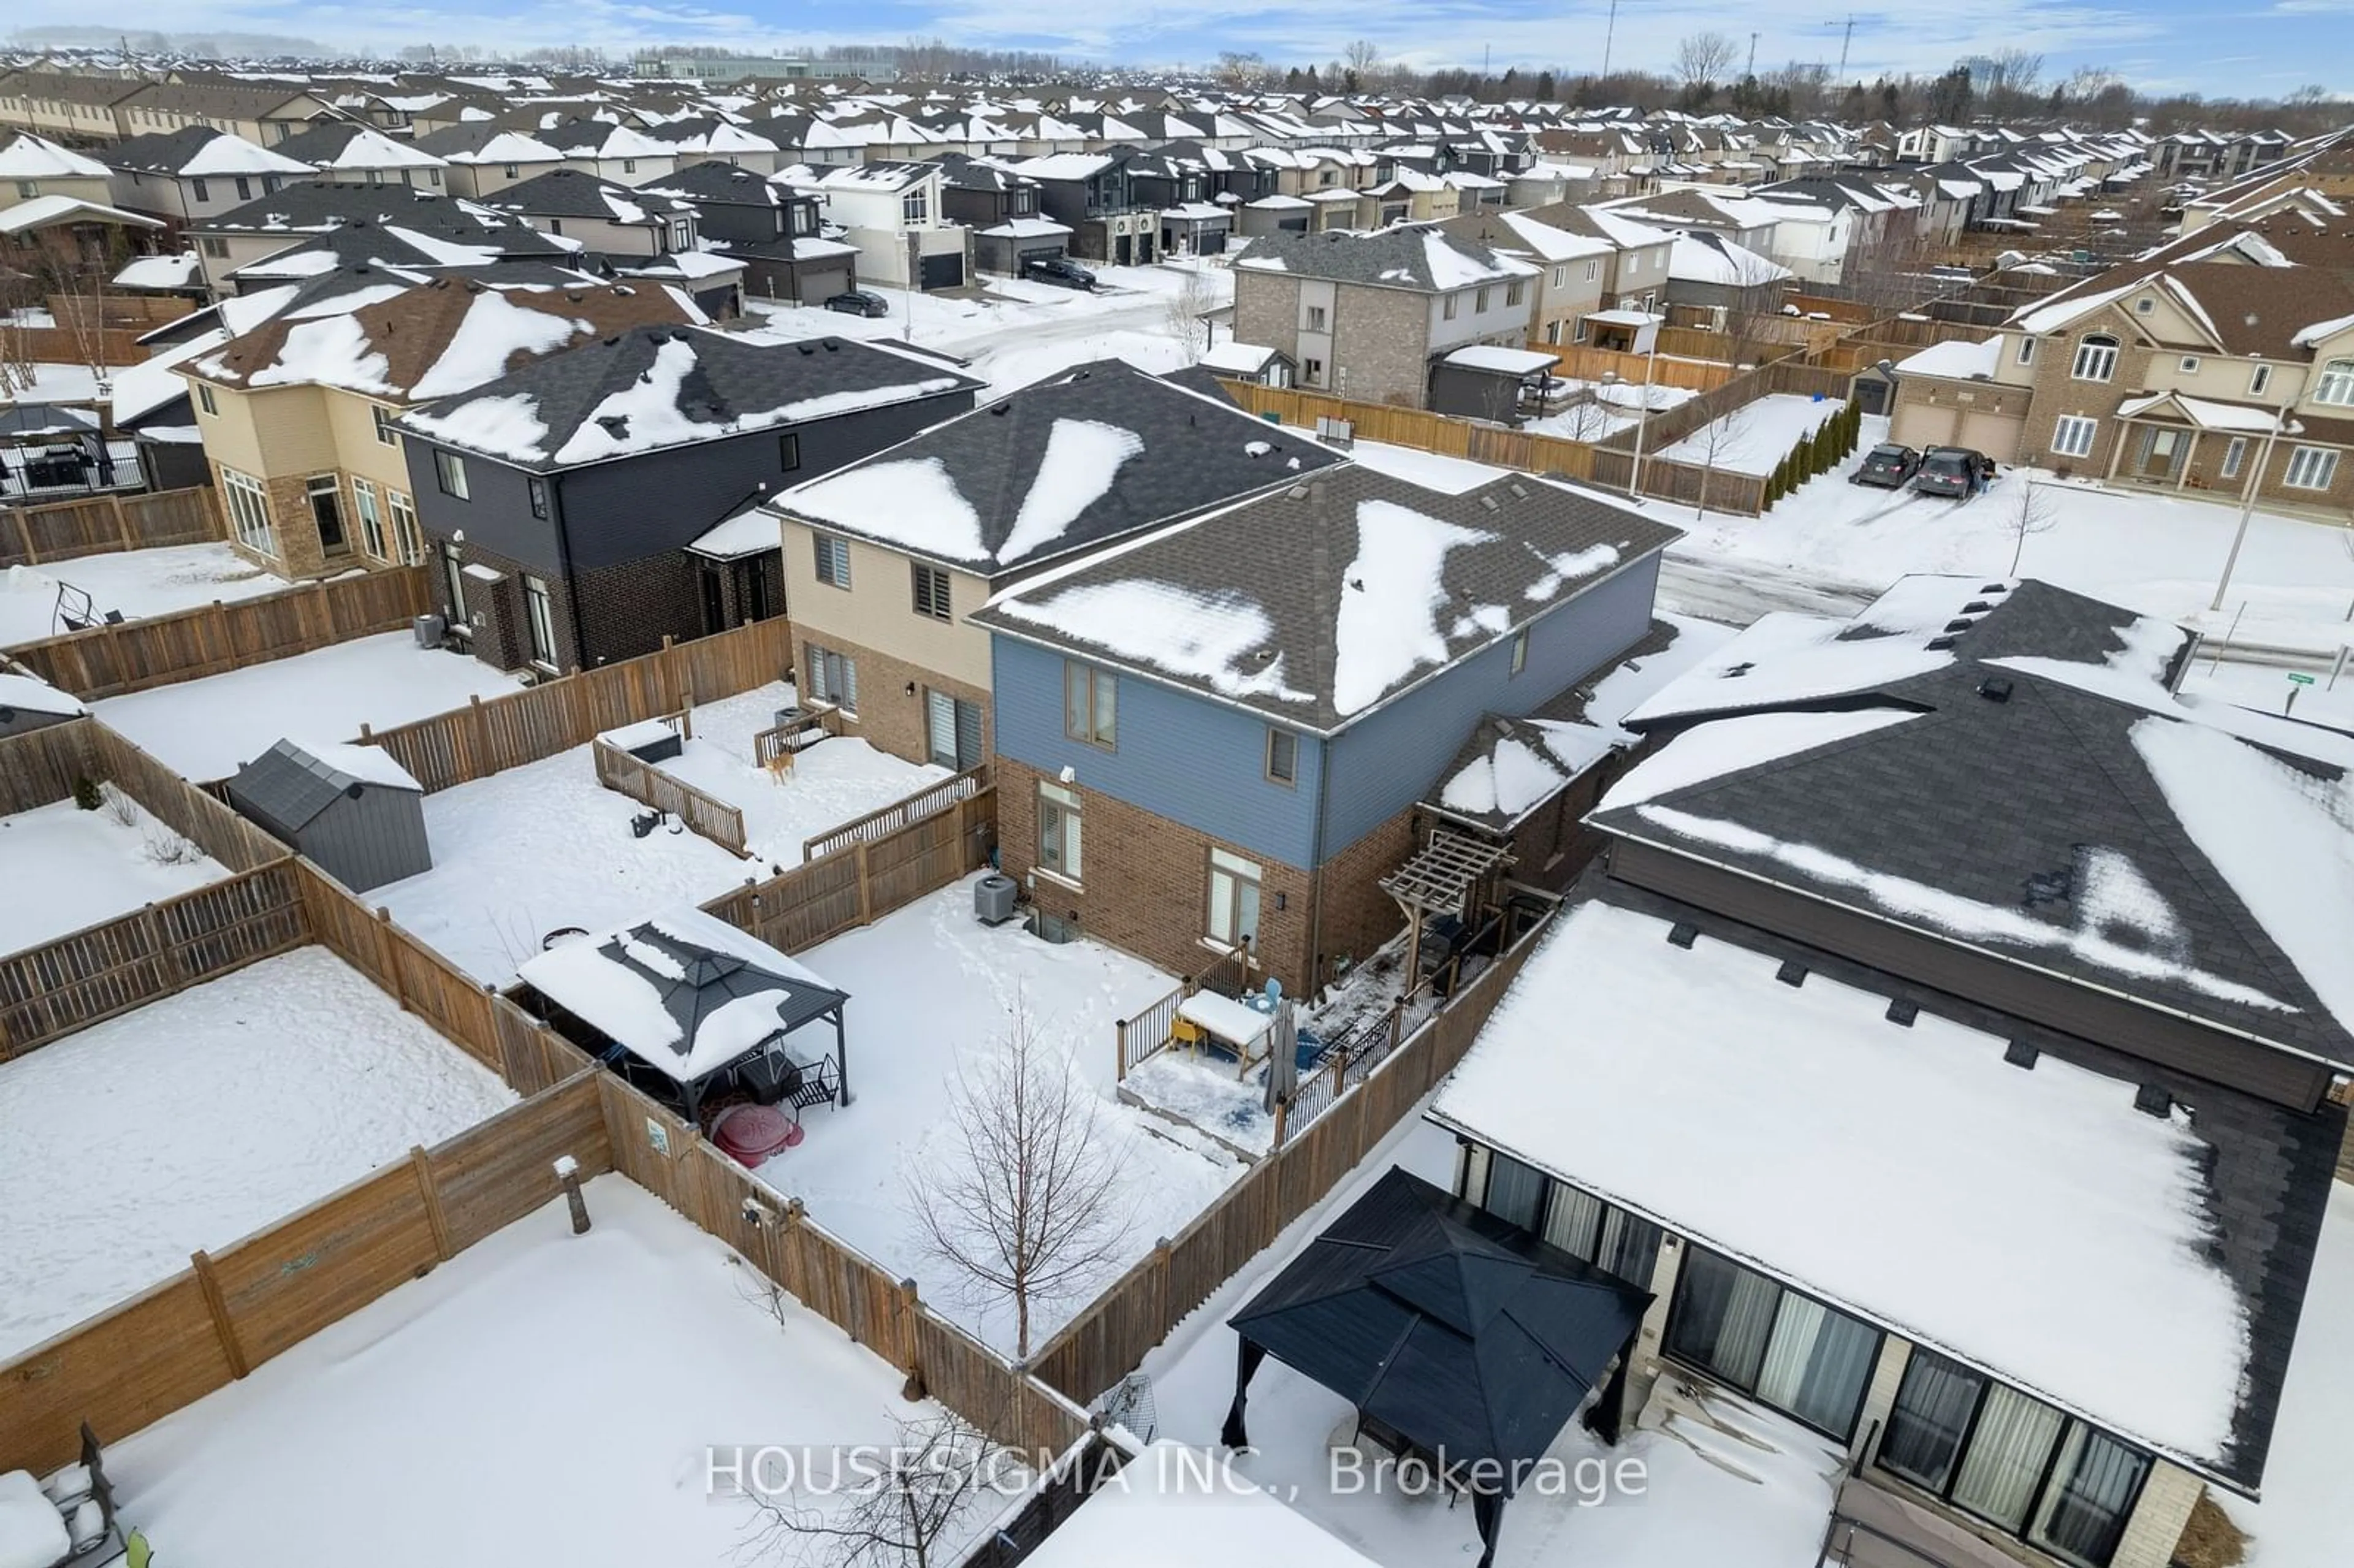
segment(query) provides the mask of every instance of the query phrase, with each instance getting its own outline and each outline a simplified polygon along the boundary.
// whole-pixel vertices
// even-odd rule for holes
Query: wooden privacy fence
[[[909,824],[948,810],[990,786],[990,769],[985,762],[913,793],[895,802],[804,842],[804,863],[862,842],[886,837]]]
[[[1350,1175],[1460,1060],[1550,923],[1549,919],[1467,984],[1362,1082],[1241,1179],[1174,1239],[1155,1248],[1041,1349],[1030,1363],[1037,1375],[1076,1403],[1087,1404],[1126,1375],[1192,1311]]]
[[[1649,378],[1656,385],[1698,391],[1713,390],[1739,374],[1730,364],[1663,357],[1652,365],[1651,356],[1580,345],[1562,345],[1538,342],[1528,344],[1532,350],[1554,355],[1558,363],[1556,375],[1593,382],[1611,375],[1630,385],[1641,385]]]
[[[6,1060],[69,1033],[305,943],[308,935],[291,860],[281,860],[0,959],[0,1060]]]
[[[751,882],[702,906],[704,910],[788,953],[795,953],[866,924],[985,865],[996,835],[995,788],[984,786],[944,810],[911,822],[881,838],[858,842],[846,851],[807,863],[766,881]]]
[[[430,1150],[422,1150],[217,1253],[197,1252],[187,1269],[0,1366],[0,1471],[19,1467],[43,1473],[77,1457],[81,1422],[110,1441],[128,1436],[239,1378],[295,1344],[551,1202],[561,1190],[551,1167],[560,1154],[573,1157],[584,1180],[612,1169],[599,1087],[607,1074],[585,1070]]]
[[[789,622],[774,618],[682,644],[671,643],[640,657],[574,673],[381,732],[364,726],[358,740],[383,747],[429,794],[586,745],[600,733],[779,681],[791,663],[792,643]]]
[[[0,738],[0,816],[13,815],[71,798],[78,779],[85,777],[97,778],[90,741],[90,728],[97,721],[84,717]],[[10,896],[23,896],[23,890],[12,887],[7,890]]]
[[[251,599],[86,630],[16,646],[11,656],[51,683],[88,699],[128,694],[307,652],[360,637],[406,628],[432,604],[432,589],[426,567],[410,567],[313,583]]]
[[[80,778],[112,783],[158,820],[232,871],[249,871],[286,855],[287,847],[211,796],[190,785],[97,718],[85,716],[14,736],[0,737],[0,815],[7,815],[69,799]]]
[[[97,554],[202,543],[225,537],[225,528],[217,493],[206,486],[140,494],[98,496],[48,504],[0,508],[0,567],[53,563]]]
[[[140,333],[130,329],[96,327],[81,329],[58,325],[54,327],[13,327],[8,329],[9,349],[30,364],[50,363],[115,367],[137,366],[149,356],[149,350],[139,342]]]
[[[912,1282],[897,1280],[811,1220],[798,1198],[788,1201],[695,1135],[687,1124],[613,1075],[600,1073],[596,1080],[606,1117],[606,1144],[615,1169],[658,1195],[703,1230],[731,1245],[768,1278],[869,1351],[908,1374],[910,1389],[928,1393],[1000,1441],[1029,1453],[1063,1451],[1088,1428],[1085,1412],[934,1312],[921,1301]]]
[[[599,737],[591,740],[595,771],[599,783],[654,809],[677,816],[690,830],[742,857],[748,857],[742,812],[737,808]]]
[[[1590,477],[1593,447],[1585,442],[1451,418],[1425,411],[1363,403],[1299,391],[1229,382],[1225,386],[1237,405],[1262,417],[1273,413],[1284,423],[1313,429],[1319,418],[1349,421],[1355,438],[1411,447],[1504,467],[1580,479]]]

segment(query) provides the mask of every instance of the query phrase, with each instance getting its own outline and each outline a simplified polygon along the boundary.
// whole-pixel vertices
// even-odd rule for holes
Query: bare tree
[[[1724,82],[1734,62],[1739,58],[1739,49],[1732,37],[1721,31],[1710,30],[1690,35],[1678,44],[1671,66],[1679,80],[1688,89]]]
[[[1734,409],[1705,426],[1686,439],[1687,447],[1697,450],[1702,459],[1702,478],[1695,507],[1695,520],[1705,516],[1706,496],[1713,472],[1721,459],[1736,446],[1746,429],[1750,411],[1748,405]]]
[[[2058,509],[2048,493],[2048,487],[2039,488],[2031,476],[2020,476],[2019,492],[2003,509],[2004,524],[2014,538],[2014,553],[2007,576],[2018,576],[2028,537],[2051,531],[2059,522]]]
[[[1265,61],[1257,52],[1221,51],[1218,57],[1217,79],[1223,87],[1238,90],[1257,84],[1265,74]]]
[[[1166,296],[1164,307],[1167,329],[1179,342],[1188,364],[1198,363],[1205,351],[1209,312],[1215,308],[1216,294],[1207,277],[1196,267],[1182,272],[1177,287]]]
[[[1101,1102],[1041,1036],[1023,1002],[1016,997],[999,1052],[975,1074],[960,1065],[949,1099],[946,1161],[906,1174],[906,1197],[928,1252],[956,1271],[965,1294],[977,1306],[1010,1298],[1016,1315],[1016,1355],[1029,1357],[1034,1308],[1070,1296],[1109,1267],[1126,1234],[1129,1216],[1119,1208],[1121,1162],[1099,1119]]]
[[[1370,82],[1381,64],[1381,52],[1378,46],[1370,40],[1360,38],[1351,42],[1344,50],[1344,62],[1348,69],[1356,73],[1360,79]]]
[[[926,1419],[896,1421],[897,1439],[888,1449],[874,1454],[871,1477],[862,1475],[840,1491],[848,1500],[832,1509],[817,1508],[756,1489],[748,1493],[756,1511],[740,1554],[756,1561],[779,1559],[828,1568],[932,1568],[951,1563],[966,1542],[972,1510],[989,1495],[999,1451],[981,1432],[950,1411]]]
[[[1787,270],[1757,252],[1727,241],[1721,253],[1728,273],[1723,291],[1724,356],[1735,368],[1757,363],[1764,358],[1767,348],[1785,341],[1779,324],[1784,318],[1784,299],[1792,277]]]

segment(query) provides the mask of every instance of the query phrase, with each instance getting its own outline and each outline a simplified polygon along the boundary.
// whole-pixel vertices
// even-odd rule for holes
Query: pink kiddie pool
[[[775,1107],[754,1104],[739,1104],[724,1108],[713,1121],[711,1139],[723,1151],[748,1168],[755,1168],[780,1150],[799,1145],[804,1131],[797,1121]]]

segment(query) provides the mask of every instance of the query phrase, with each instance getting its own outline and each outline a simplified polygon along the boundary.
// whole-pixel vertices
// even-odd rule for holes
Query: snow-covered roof
[[[1552,371],[1560,363],[1554,355],[1540,351],[1512,348],[1490,344],[1473,344],[1449,352],[1442,360],[1443,364],[1468,369],[1522,376]]]
[[[720,560],[735,560],[779,549],[781,541],[779,521],[775,514],[756,504],[725,520],[693,540],[685,548],[695,554]]]
[[[111,172],[105,164],[31,132],[20,131],[12,142],[0,148],[0,181],[34,180],[65,178],[108,180]]]
[[[979,235],[991,238],[1039,238],[1067,235],[1073,232],[1068,227],[1044,217],[1018,217],[974,231]]]
[[[260,147],[232,133],[223,132],[204,142],[176,172],[189,177],[207,177],[262,175],[311,175],[312,166]]]
[[[133,290],[178,290],[189,288],[201,280],[201,260],[195,251],[184,251],[176,254],[143,257],[127,263],[111,281],[114,287]]]
[[[2123,400],[2117,409],[2120,418],[2143,417],[2163,408],[2178,412],[2190,423],[2203,429],[2234,432],[2267,433],[2280,427],[2280,414],[2270,408],[2200,398],[2176,392],[2161,392]]]
[[[37,196],[0,209],[0,233],[17,234],[63,221],[95,221],[143,228],[162,228],[163,223],[153,217],[69,196],[54,194]]]
[[[2136,1085],[2046,1054],[2030,1072],[2005,1061],[2008,1040],[1923,1010],[1908,1029],[1887,1020],[1887,999],[1815,972],[1796,987],[1778,978],[1779,958],[1708,934],[1686,948],[1669,942],[1670,919],[1609,902],[1575,905],[1514,983],[1436,1103],[1436,1118],[1638,1213],[2131,1436],[2212,1467],[2227,1456],[2249,1360],[2248,1319],[2233,1280],[2217,1263],[2205,1166],[2213,1157],[2193,1112],[2155,1118],[2135,1108]],[[2109,895],[2121,919],[2135,917],[2129,867]]]
[[[1198,363],[1208,369],[1243,375],[1255,375],[1264,370],[1270,360],[1278,357],[1278,351],[1270,346],[1244,343],[1229,337],[1204,351]]]
[[[2003,340],[1999,334],[1976,343],[1958,339],[1933,344],[1899,361],[1893,367],[1896,374],[1960,380],[1991,379],[1999,365]]]
[[[0,673],[0,709],[48,714],[68,716],[82,715],[90,711],[80,699],[33,676]]]

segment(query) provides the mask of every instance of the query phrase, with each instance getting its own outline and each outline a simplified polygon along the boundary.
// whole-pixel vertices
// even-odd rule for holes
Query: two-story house
[[[139,89],[141,82],[82,73],[18,69],[0,75],[0,123],[39,134],[69,145],[89,149],[122,137],[113,112],[113,103]]]
[[[771,174],[789,161],[777,142],[755,130],[715,115],[703,114],[652,124],[644,133],[671,146],[682,168],[696,161],[711,161],[741,167],[760,175]]]
[[[629,185],[673,172],[681,161],[694,161],[668,143],[658,141],[635,127],[607,120],[577,117],[551,126],[532,129],[532,134],[563,153],[567,167]]]
[[[961,287],[970,275],[970,230],[947,216],[942,199],[943,170],[937,162],[898,161],[817,169],[799,164],[771,177],[792,190],[818,197],[826,217],[858,251],[857,273],[871,282],[927,291]]]
[[[776,529],[743,525],[755,503],[801,475],[827,472],[970,408],[980,382],[922,353],[828,337],[798,342],[681,326],[641,326],[592,337],[399,420],[428,550],[437,562],[448,624],[479,658],[504,669],[566,670],[632,657],[662,645],[785,613]]]
[[[193,227],[227,214],[249,202],[315,178],[315,169],[226,132],[202,125],[133,136],[104,150],[112,176],[111,186],[115,206],[159,217],[175,226]]]
[[[1116,265],[1148,265],[1159,255],[1160,210],[1142,202],[1131,187],[1124,157],[1106,152],[1064,153],[1001,161],[1003,168],[1038,184],[1041,214],[1072,229],[1069,253],[1082,259]]]
[[[414,402],[465,391],[535,355],[640,323],[695,321],[693,304],[663,289],[609,285],[578,273],[523,262],[475,270],[482,276],[431,278],[366,260],[223,306],[222,317],[245,320],[249,304],[275,313],[178,366],[194,402],[195,420],[239,553],[285,577],[299,577],[422,560],[415,486],[397,419]]]
[[[1560,346],[1586,344],[1590,335],[1585,318],[1602,308],[1607,293],[1607,275],[1619,252],[1617,244],[1597,235],[1578,233],[1548,221],[1545,211],[1490,210],[1459,216],[1440,226],[1447,232],[1528,261],[1539,269],[1532,281],[1534,302],[1531,313],[1528,339],[1532,345]]]
[[[2207,1490],[2253,1497],[2262,1485],[2347,1121],[2328,1089],[2354,1068],[2342,951],[2354,925],[2352,747],[2324,729],[2177,700],[2194,640],[2179,629],[2041,584],[1910,577],[1851,620],[1779,618],[1723,644],[1628,716],[1663,743],[1617,782],[1589,821],[1608,845],[1434,1102],[1431,1118],[1458,1136],[1457,1193],[1654,1295],[1623,1374],[1623,1412],[1686,1408],[1695,1389],[1737,1423],[1752,1404],[1810,1429],[1846,1457],[1820,1531],[1824,1562],[2165,1568]]]
[[[1223,397],[1189,391],[1118,360],[1103,360],[1055,375],[867,459],[779,493],[767,506],[781,524],[787,583],[806,691],[841,705],[856,734],[893,755],[960,768],[980,761],[988,746],[991,673],[989,634],[970,619],[991,597],[1027,576],[1282,485],[1338,461],[1331,450],[1253,419]]]
[[[941,196],[945,215],[972,233],[974,265],[977,271],[1018,276],[1032,263],[1065,257],[1073,229],[1041,212],[1039,184],[1000,164],[960,154],[948,154],[938,160],[943,172]]]
[[[856,286],[857,247],[822,233],[821,197],[764,177],[747,166],[714,160],[690,165],[640,187],[640,196],[671,197],[694,207],[701,247],[742,266],[745,290],[754,297],[814,305]]]
[[[432,152],[355,121],[323,121],[277,143],[270,151],[313,166],[323,180],[375,185],[402,185],[434,192],[445,190],[446,161]]]
[[[416,138],[413,146],[443,161],[448,187],[451,195],[476,199],[486,198],[504,189],[565,164],[565,154],[526,132],[509,128],[487,120],[446,128]]]
[[[1611,662],[1649,632],[1658,560],[1675,531],[1593,495],[1533,478],[1506,477],[1447,495],[1349,462],[1014,587],[973,616],[993,638],[994,734],[1002,866],[1025,883],[1040,912],[1183,973],[1240,946],[1255,969],[1303,996],[1369,956],[1405,922],[1382,882],[1416,854],[1417,808],[1485,715],[1526,715]]]
[[[1243,342],[1271,347],[1297,363],[1299,385],[1363,401],[1426,408],[1431,364],[1451,351],[1477,344],[1520,346],[1526,343],[1534,305],[1535,265],[1434,228],[1358,234],[1265,235],[1235,264],[1235,335]]]

